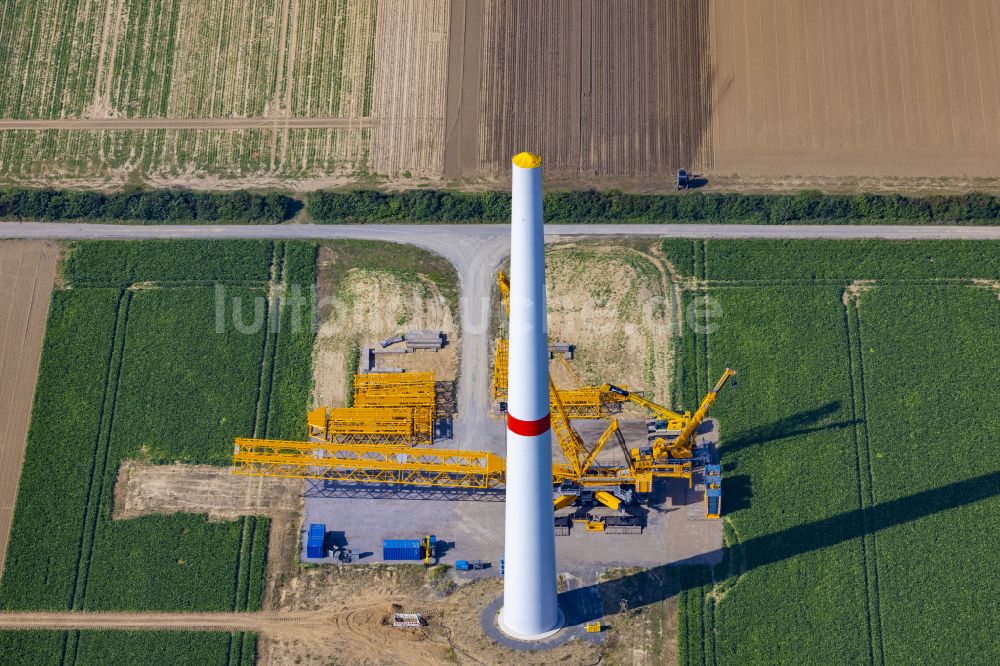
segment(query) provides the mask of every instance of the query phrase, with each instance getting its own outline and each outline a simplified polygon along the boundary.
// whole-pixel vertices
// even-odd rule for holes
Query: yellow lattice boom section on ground
[[[385,373],[374,372],[366,374],[356,374],[353,381],[355,392],[382,393],[391,393],[402,387],[420,387],[424,390],[430,388],[432,398],[435,381],[434,372],[419,372]]]
[[[238,438],[234,442],[233,473],[238,475],[301,478],[356,483],[405,485],[432,487],[486,489],[502,485],[505,474],[505,461],[492,453],[451,450],[426,449],[388,445],[343,444]]]

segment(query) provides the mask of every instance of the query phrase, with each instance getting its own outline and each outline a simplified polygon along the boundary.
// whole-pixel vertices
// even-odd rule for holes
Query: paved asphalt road
[[[456,267],[460,283],[461,305],[462,347],[458,401],[459,417],[455,425],[456,446],[469,449],[473,435],[487,425],[489,402],[488,389],[490,296],[496,268],[509,251],[509,227],[505,225],[325,225],[302,224],[268,225],[123,225],[41,223],[0,223],[0,239],[50,239],[54,240],[121,239],[361,239],[413,244],[443,256]],[[603,236],[632,236],[727,239],[857,239],[918,240],[1000,240],[1000,226],[811,225],[617,224],[590,224],[586,225],[546,225],[546,241]]]

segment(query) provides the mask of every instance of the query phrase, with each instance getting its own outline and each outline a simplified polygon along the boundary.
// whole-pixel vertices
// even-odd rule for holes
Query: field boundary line
[[[277,338],[280,331],[280,294],[283,284],[280,279],[283,259],[284,245],[281,241],[273,244],[271,262],[269,268],[270,278],[267,284],[268,291],[264,306],[264,334],[261,351],[261,359],[258,371],[257,392],[254,415],[251,429],[255,437],[266,436],[270,405],[271,384],[273,377]]]

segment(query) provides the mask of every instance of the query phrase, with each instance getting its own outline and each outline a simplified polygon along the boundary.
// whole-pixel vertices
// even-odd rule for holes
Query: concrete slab
[[[414,539],[434,533],[441,544],[438,561],[452,566],[457,559],[481,559],[492,565],[481,571],[455,573],[461,577],[498,576],[502,556],[505,514],[502,494],[424,491],[366,490],[357,493],[343,487],[306,483],[303,534],[309,523],[324,523],[333,534],[336,544],[352,549],[356,563],[382,562],[381,546],[384,539]],[[642,534],[632,535],[596,533],[575,526],[568,536],[556,537],[558,570],[589,581],[609,567],[653,567],[671,563],[712,564],[722,560],[722,521],[704,519],[703,493],[689,489],[682,480],[660,480],[646,509],[647,525]],[[622,426],[628,442],[635,442],[637,434],[644,438],[645,427],[643,422],[625,422]],[[605,426],[602,422],[575,423],[587,442]],[[701,445],[713,447],[718,433],[714,427],[697,437]],[[482,433],[490,449],[496,448],[498,433]],[[303,545],[303,562],[338,562],[333,556],[318,560],[306,559]],[[611,449],[604,454],[609,457],[624,455]],[[557,449],[553,452],[556,460],[562,458]],[[502,439],[502,424],[496,426]]]

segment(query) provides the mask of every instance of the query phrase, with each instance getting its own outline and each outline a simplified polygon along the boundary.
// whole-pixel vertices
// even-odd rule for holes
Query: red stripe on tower
[[[541,418],[536,420],[520,420],[507,413],[507,426],[508,430],[515,434],[527,437],[537,436],[548,432],[550,428],[550,415],[548,414]]]

